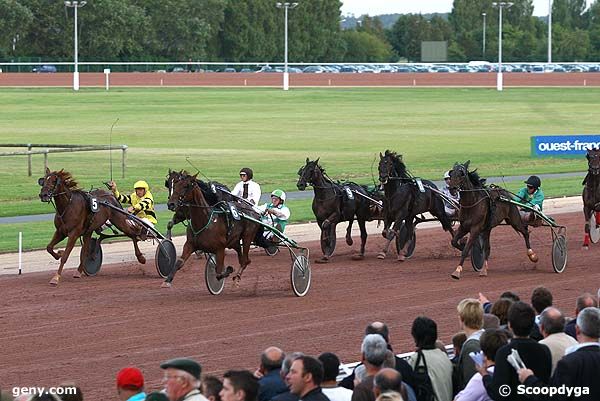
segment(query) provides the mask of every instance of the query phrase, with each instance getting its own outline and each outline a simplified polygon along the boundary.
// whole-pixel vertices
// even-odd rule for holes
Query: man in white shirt
[[[245,167],[240,170],[240,177],[241,181],[233,188],[232,194],[236,196],[247,200],[254,205],[258,205],[260,200],[261,194],[261,190],[259,184],[253,181],[253,171],[249,168]]]
[[[323,365],[324,373],[323,382],[321,383],[322,391],[331,401],[351,401],[353,391],[343,387],[339,387],[336,380],[339,370],[340,360],[334,353],[326,352],[321,354],[318,358]]]
[[[540,329],[543,339],[538,342],[541,344],[545,344],[551,350],[552,364],[552,372],[553,374],[558,362],[565,354],[566,349],[577,344],[576,340],[564,332],[565,322],[565,318],[561,311],[554,307],[546,307],[540,315]]]

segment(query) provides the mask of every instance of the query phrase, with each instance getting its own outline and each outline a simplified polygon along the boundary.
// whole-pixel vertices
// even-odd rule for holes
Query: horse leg
[[[215,270],[217,274],[217,280],[221,280],[229,276],[234,270],[232,266],[227,266],[224,271],[225,247],[217,250],[216,253],[216,266]]]
[[[84,271],[84,265],[87,258],[89,244],[92,236],[91,232],[87,233],[87,232],[81,237],[83,238],[83,242],[82,247],[80,253],[80,264],[77,269],[73,274],[73,278],[81,278]]]
[[[399,251],[398,249],[397,260],[402,262],[406,260],[405,253],[405,249],[410,240],[413,236],[414,232],[414,219],[412,216],[404,219],[404,224],[407,234],[405,240],[399,236],[400,241],[399,241],[398,245]]]
[[[132,237],[132,241],[133,241],[135,255],[139,263],[144,264],[146,263],[146,259],[143,255],[143,254],[139,248],[138,243],[139,239],[138,241],[137,235],[136,237]]]
[[[393,241],[397,234],[396,235],[396,230],[391,228],[387,229],[384,226],[384,229],[382,233],[382,235],[386,240],[386,242],[384,246],[384,249],[377,254],[377,258],[382,260],[386,258],[391,242]]]
[[[234,285],[239,286],[243,272],[247,266],[251,263],[249,256],[250,245],[251,243],[251,239],[245,239],[243,242],[241,251],[237,253],[240,266],[236,275],[234,278]]]
[[[189,240],[185,242],[183,249],[182,254],[177,260],[173,268],[161,286],[163,288],[169,288],[172,286],[172,282],[177,271],[183,266],[185,262],[194,251],[193,246]]]
[[[73,248],[79,236],[75,235],[70,235],[68,239],[64,252],[60,255],[60,264],[59,268],[57,272],[51,280],[49,285],[57,286],[60,280],[62,272],[64,265],[68,259]]]
[[[172,229],[174,225],[174,221],[172,220],[171,220],[167,223],[167,227],[166,238],[170,240],[172,239]]]
[[[462,252],[464,249],[465,245],[464,243],[460,241],[468,232],[462,224],[461,224],[458,229],[455,233],[451,241],[452,246]]]
[[[463,269],[463,265],[466,258],[471,250],[473,244],[481,232],[480,229],[472,229],[469,233],[469,238],[461,253],[461,258],[459,264],[455,270],[451,275],[452,278],[459,280]],[[457,240],[467,234],[463,234],[460,226],[459,231],[453,240],[453,243],[458,243]]]
[[[537,255],[531,247],[530,243],[529,232],[527,226],[522,222],[521,218],[520,213],[516,207],[511,208],[511,213],[509,214],[508,221],[515,231],[519,232],[523,235],[525,242],[527,250],[527,256],[531,262],[536,263],[539,259]]]
[[[589,222],[593,212],[593,209],[584,204],[584,215],[585,219],[584,232],[584,241],[582,247],[584,250],[588,250],[591,241],[590,236],[590,231],[591,227]]]
[[[351,234],[352,227],[354,219],[353,218],[349,220],[349,223],[346,231],[346,235],[345,239],[348,246],[352,246],[353,244],[353,240]]]
[[[63,255],[63,251],[54,252],[54,246],[59,243],[67,236],[63,234],[57,230],[58,231],[55,231],[53,236],[46,248],[47,252],[53,256],[56,260],[60,260],[62,253]]]
[[[366,220],[362,219],[357,219],[359,225],[361,238],[361,243],[360,252],[358,255],[354,255],[352,258],[356,260],[360,260],[364,259],[367,236],[366,224]]]
[[[485,257],[484,266],[480,272],[479,275],[480,277],[484,277],[488,275],[488,261],[490,254],[491,250],[491,246],[490,241],[491,230],[487,230],[481,234],[484,241],[484,251],[486,256]]]
[[[336,241],[336,227],[337,223],[328,222],[326,225],[324,220],[321,229],[321,247],[323,254],[322,258],[315,261],[318,263],[328,263],[335,249]]]

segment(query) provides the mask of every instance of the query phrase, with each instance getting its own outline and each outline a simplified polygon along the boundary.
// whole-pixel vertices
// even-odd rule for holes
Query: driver
[[[544,199],[544,194],[541,188],[541,179],[537,176],[531,176],[525,181],[526,187],[521,188],[513,199],[518,202],[526,204],[534,209],[541,212]],[[527,224],[535,222],[536,216],[534,212],[522,209],[520,213],[522,221]]]
[[[149,190],[149,184],[145,181],[141,180],[134,183],[134,192],[129,195],[124,195],[120,194],[114,181],[110,181],[109,184],[111,190],[119,202],[131,205],[127,209],[128,212],[134,214],[139,218],[152,227],[157,223],[156,215],[154,209],[154,203],[152,194]]]
[[[460,195],[459,191],[455,188],[450,188],[450,171],[446,171],[444,174],[444,185],[440,191],[447,197],[454,200],[458,203],[460,200]],[[458,211],[456,207],[451,203],[444,198],[444,206],[446,214],[451,218],[455,218],[458,217]]]
[[[254,205],[258,205],[261,196],[261,192],[260,185],[253,180],[253,171],[249,168],[245,167],[240,170],[239,174],[241,181],[238,183],[236,185],[231,193],[236,196],[247,200]]]
[[[284,231],[290,216],[290,210],[284,203],[286,199],[286,195],[284,191],[280,189],[276,189],[271,194],[271,202],[257,207],[257,208],[262,214],[262,220],[263,222],[276,228],[283,233]],[[265,233],[265,238],[270,239],[274,242],[276,242],[277,237],[273,237],[273,233],[269,231]]]

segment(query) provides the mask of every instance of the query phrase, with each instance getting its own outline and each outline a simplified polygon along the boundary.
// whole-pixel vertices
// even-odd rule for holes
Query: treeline
[[[275,7],[275,0],[88,0],[87,5],[78,11],[80,61],[227,61],[236,62],[283,61],[284,10]],[[341,2],[337,0],[298,0],[300,5],[289,12],[289,62],[361,62],[420,61],[421,41],[448,41],[449,61],[497,60],[498,10],[492,6],[492,0],[454,0],[453,9],[446,19],[438,14],[430,18],[414,14],[402,15],[390,29],[385,29],[378,18],[363,17],[356,29],[341,29]],[[65,7],[63,0],[0,0],[0,60],[10,60],[37,57],[52,61],[73,60],[73,9]],[[590,9],[585,12],[585,0],[553,0],[553,61],[600,61],[600,0],[595,0]],[[532,0],[513,0],[514,6],[504,10],[503,33],[503,61],[543,61],[547,60],[547,22],[533,15]],[[483,13],[486,13],[486,50],[483,54]]]

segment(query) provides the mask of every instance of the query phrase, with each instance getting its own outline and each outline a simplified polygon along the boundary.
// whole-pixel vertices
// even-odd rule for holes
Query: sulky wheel
[[[156,249],[155,258],[155,263],[156,269],[158,273],[161,278],[166,278],[170,273],[174,267],[177,257],[176,253],[176,249],[172,241],[168,239],[164,239],[159,241],[159,243]]]
[[[206,253],[207,260],[205,268],[205,279],[207,287],[209,291],[212,295],[218,295],[224,290],[225,279],[218,280],[216,276],[217,276],[216,267],[216,258],[215,254],[210,253]]]
[[[403,239],[405,242],[406,250],[404,253],[405,258],[411,258],[414,253],[416,246],[416,227],[413,227],[413,232],[411,238],[407,238],[407,230],[405,224],[403,223],[400,228],[400,234],[396,238],[396,248],[398,255],[400,251],[399,247],[400,245],[400,239]]]
[[[596,220],[597,222],[596,214],[600,213],[600,212],[596,212],[591,215],[589,222],[590,231],[589,233],[591,242],[593,243],[597,243],[600,239],[600,225],[597,225]]]
[[[299,297],[306,295],[310,287],[311,279],[311,275],[310,262],[307,254],[303,253],[299,255],[293,255],[292,259],[293,259],[291,270],[291,284],[295,295]]]
[[[555,236],[552,245],[552,263],[555,273],[562,273],[566,269],[568,252],[567,245],[567,239],[565,234],[560,233]]]
[[[481,271],[484,266],[486,258],[485,249],[485,242],[481,234],[473,243],[471,251],[471,262],[473,269],[477,272]]]
[[[101,241],[97,238],[91,238],[89,242],[87,256],[84,262],[83,267],[84,272],[89,276],[94,276],[100,271],[103,259],[103,254],[101,246]]]
[[[327,236],[323,230],[321,232],[321,248],[323,255],[328,257],[332,255],[335,249],[336,245],[336,233],[335,226],[330,225],[327,229],[328,231]]]

